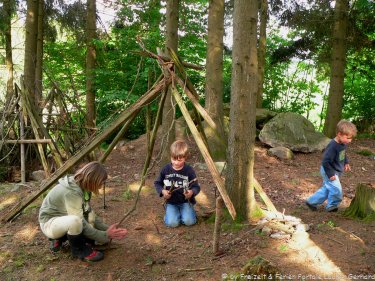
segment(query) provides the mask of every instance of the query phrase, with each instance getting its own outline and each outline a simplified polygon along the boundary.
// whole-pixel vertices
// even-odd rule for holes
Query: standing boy
[[[171,145],[170,150],[171,162],[163,167],[159,176],[154,183],[156,190],[160,197],[164,197],[165,203],[165,213],[164,222],[169,227],[176,227],[182,224],[189,226],[196,223],[196,214],[194,209],[195,197],[200,191],[200,187],[194,170],[191,166],[185,163],[188,153],[188,146],[185,141],[177,140]]]
[[[345,120],[341,120],[337,125],[336,132],[336,136],[327,146],[324,153],[320,170],[323,180],[323,186],[305,201],[306,205],[313,211],[317,211],[317,205],[321,204],[327,199],[326,211],[331,212],[335,212],[338,210],[338,206],[341,202],[343,197],[342,188],[339,177],[344,171],[346,172],[351,170],[346,153],[347,146],[357,134],[357,130],[354,124]]]

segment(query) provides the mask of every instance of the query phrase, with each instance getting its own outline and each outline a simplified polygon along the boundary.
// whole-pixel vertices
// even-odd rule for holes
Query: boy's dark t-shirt
[[[174,185],[174,190],[171,197],[167,202],[174,205],[179,204],[190,202],[186,198],[185,200],[184,192],[186,189],[190,189],[193,191],[193,195],[190,200],[192,204],[196,203],[195,197],[200,191],[200,189],[194,169],[189,165],[185,163],[184,167],[180,170],[173,169],[172,164],[170,163],[163,167],[158,178],[156,179],[154,183],[157,192],[162,198],[162,191],[164,187],[168,190],[170,190],[172,185]],[[195,179],[195,181],[191,181]]]
[[[347,164],[348,160],[346,155],[346,151],[347,145],[338,143],[333,138],[327,146],[324,153],[322,161],[322,165],[328,177],[329,178],[337,174],[340,176],[342,172],[343,174],[345,164]]]

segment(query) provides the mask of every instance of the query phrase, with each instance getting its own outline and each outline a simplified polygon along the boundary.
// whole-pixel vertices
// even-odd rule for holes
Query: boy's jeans
[[[181,223],[188,226],[195,224],[197,219],[196,218],[196,214],[193,205],[189,203],[184,203],[182,204],[174,205],[170,204],[166,204],[166,211],[164,219],[165,224],[169,227],[176,227],[180,225],[180,223]]]
[[[343,195],[342,192],[342,187],[338,176],[336,173],[336,179],[333,181],[329,180],[329,179],[326,174],[323,167],[321,165],[320,172],[321,174],[323,179],[323,183],[322,187],[311,196],[307,200],[308,203],[315,206],[321,204],[328,198],[326,208],[327,209],[331,207],[337,207],[340,203],[342,200]]]

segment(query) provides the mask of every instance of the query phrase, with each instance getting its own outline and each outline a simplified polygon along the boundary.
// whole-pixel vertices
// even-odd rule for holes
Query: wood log
[[[349,207],[344,211],[344,216],[354,218],[358,218],[366,221],[370,221],[375,220],[375,184],[361,183],[357,185],[355,196],[351,202]]]
[[[215,223],[213,237],[213,253],[216,257],[217,256],[220,254],[221,254],[220,249],[220,236],[222,220],[223,207],[224,203],[220,195],[216,199],[216,210]]]

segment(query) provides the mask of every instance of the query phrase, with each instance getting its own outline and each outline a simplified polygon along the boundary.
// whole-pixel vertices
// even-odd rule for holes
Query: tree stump
[[[355,196],[351,203],[349,207],[345,210],[344,215],[345,216],[353,218],[358,218],[366,221],[370,221],[375,220],[375,188],[374,184],[370,184],[360,183],[357,187]]]

